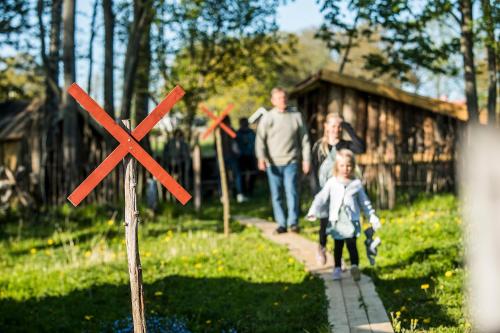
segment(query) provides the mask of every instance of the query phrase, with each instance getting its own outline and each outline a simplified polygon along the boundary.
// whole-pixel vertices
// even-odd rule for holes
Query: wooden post
[[[216,148],[221,184],[222,196],[223,210],[224,232],[225,236],[228,236],[230,232],[229,226],[230,208],[227,179],[225,165],[223,155],[220,127],[217,127],[215,131],[216,141]]]
[[[138,239],[138,233],[139,213],[137,205],[136,189],[137,183],[137,179],[136,160],[129,154],[124,158],[125,176],[124,188],[125,194],[125,232],[128,264],[131,293],[132,314],[134,327],[134,333],[142,333],[146,332],[146,326],[144,306],[144,297],[142,281],[142,270],[139,252]],[[130,130],[130,120],[122,120],[123,124]]]
[[[201,151],[199,143],[199,136],[197,137],[193,152],[193,163],[194,185],[194,201],[195,211],[199,212],[201,205]]]

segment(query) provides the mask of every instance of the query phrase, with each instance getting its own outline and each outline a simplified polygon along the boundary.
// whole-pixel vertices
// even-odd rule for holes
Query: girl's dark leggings
[[[328,218],[321,218],[320,220],[319,239],[319,243],[322,248],[326,247],[327,241],[327,235],[326,230],[329,220],[328,222]]]
[[[334,257],[335,267],[341,267],[342,251],[343,253],[344,241],[347,245],[347,247],[350,257],[351,265],[359,265],[359,257],[357,248],[356,243],[356,237],[355,237],[345,239],[341,240],[334,239]]]

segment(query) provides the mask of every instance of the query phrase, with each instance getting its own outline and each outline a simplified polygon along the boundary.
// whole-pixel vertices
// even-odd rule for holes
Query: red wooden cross
[[[220,125],[220,126],[228,135],[234,139],[236,138],[236,133],[229,127],[221,121],[230,113],[234,106],[231,103],[221,114],[218,118],[209,110],[204,106],[202,104],[201,108],[208,116],[214,120],[214,121],[210,126],[204,133],[202,136],[202,139],[206,139],[210,133],[211,132],[218,126]]]
[[[68,199],[75,207],[101,182],[128,153],[132,154],[140,163],[184,205],[191,199],[191,195],[166,172],[138,143],[184,95],[185,91],[177,85],[168,95],[130,134],[116,123],[84,90],[74,82],[68,89],[68,93],[74,97],[81,105],[84,109],[88,111],[98,123],[102,125],[113,137],[119,141],[120,145],[112,151],[102,163],[79,185],[68,198]]]

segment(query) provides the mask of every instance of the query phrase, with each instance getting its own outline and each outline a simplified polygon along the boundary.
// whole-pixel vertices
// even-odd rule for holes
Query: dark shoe
[[[282,234],[287,232],[287,229],[284,227],[281,226],[279,227],[272,233],[277,234]]]
[[[290,228],[291,231],[295,233],[299,233],[300,231],[300,227],[297,225],[292,225]]]

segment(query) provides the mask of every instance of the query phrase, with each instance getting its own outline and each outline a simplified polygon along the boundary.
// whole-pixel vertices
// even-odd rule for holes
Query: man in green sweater
[[[302,119],[301,113],[287,106],[287,95],[283,88],[274,88],[271,93],[271,103],[275,107],[262,117],[258,126],[255,147],[259,169],[267,173],[271,194],[274,217],[278,225],[275,233],[285,233],[288,226],[292,232],[299,232],[298,220],[299,212],[299,204],[298,181],[299,167],[301,163],[303,173],[308,175],[310,168],[310,160],[311,156],[309,139],[307,129]],[[283,208],[283,188],[285,193],[287,208],[287,217]]]

